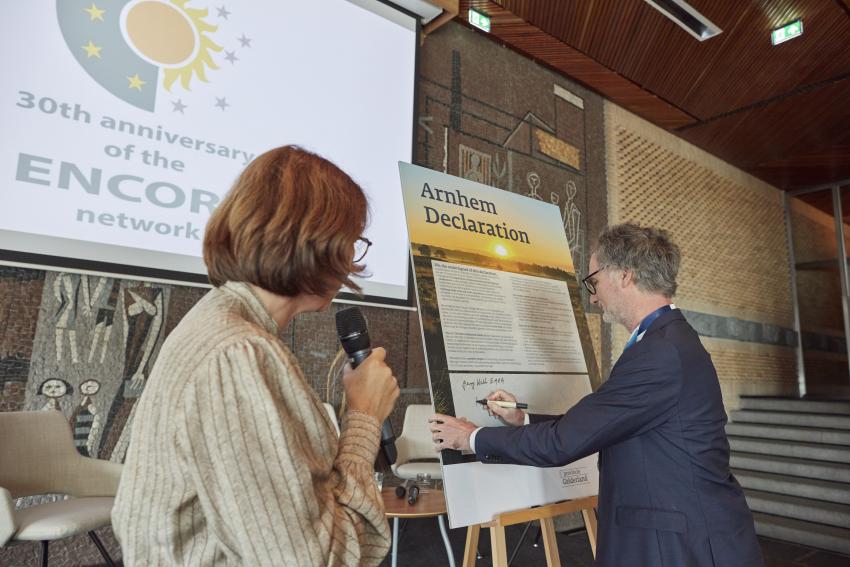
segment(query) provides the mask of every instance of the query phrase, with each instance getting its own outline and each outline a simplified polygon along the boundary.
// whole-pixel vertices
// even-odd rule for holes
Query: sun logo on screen
[[[156,107],[157,92],[164,98],[178,82],[184,90],[191,91],[197,81],[208,82],[208,71],[220,69],[212,55],[224,49],[216,42],[217,24],[226,22],[230,13],[225,6],[218,7],[214,25],[208,8],[187,7],[189,0],[56,0],[56,7],[60,28],[68,48],[87,73],[109,92],[133,106],[153,112]],[[235,49],[224,58],[232,64],[239,60]],[[250,47],[250,39],[244,36],[238,40],[244,47]],[[178,101],[181,113],[187,107]],[[229,104],[223,101],[220,105],[223,111]]]
[[[509,254],[509,250],[503,245],[498,243],[493,246],[493,251],[497,256],[502,257],[507,257]]]
[[[221,47],[211,40],[209,35],[218,29],[204,20],[209,10],[185,7],[188,0],[173,0],[169,2],[158,0],[138,0],[127,5],[122,11],[121,27],[129,46],[142,58],[163,70],[165,88],[170,91],[173,84],[179,78],[183,89],[190,90],[192,77],[196,77],[207,83],[206,69],[219,69],[211,57],[211,51],[222,51]],[[166,36],[168,41],[161,41]]]

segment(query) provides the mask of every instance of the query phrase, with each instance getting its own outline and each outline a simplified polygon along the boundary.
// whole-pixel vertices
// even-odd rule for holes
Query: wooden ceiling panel
[[[699,42],[643,0],[599,0],[583,2],[544,2],[529,0],[501,0],[504,8],[546,33],[567,44],[694,116],[705,120],[732,109],[750,105],[788,91],[850,72],[850,60],[846,55],[850,39],[850,22],[839,5],[830,0],[788,0],[752,2],[730,2],[726,0],[692,0],[691,4],[725,32],[704,42]],[[805,33],[802,37],[775,47],[770,44],[770,30],[800,17],[804,19]]]
[[[777,187],[790,190],[822,185],[842,180],[850,180],[850,138],[844,143],[836,143],[819,148],[788,155],[782,158],[760,164],[750,169],[750,173]],[[850,216],[850,208],[845,208],[846,214]]]
[[[491,31],[489,36],[543,64],[586,85],[593,90],[605,93],[606,97],[664,128],[674,129],[694,123],[695,119],[664,100],[584,54],[531,25],[494,2],[483,0],[460,0],[460,17],[465,17],[471,7],[488,14],[491,19]]]
[[[733,113],[720,119],[679,130],[679,135],[704,149],[710,148],[712,153],[746,170],[764,163],[773,161],[808,150],[825,146],[831,138],[850,128],[850,105],[837,105],[835,101],[850,100],[850,78],[822,88],[810,91],[780,100],[772,104],[756,107],[745,112]]]
[[[462,0],[458,20],[465,21],[470,6],[492,16],[491,37],[580,82],[627,109],[781,188],[798,188],[850,178],[850,58],[850,0],[688,0],[691,5],[724,31],[718,36],[701,43],[643,0]],[[799,17],[804,21],[804,35],[774,47],[770,42],[770,31]]]
[[[680,106],[704,119],[757,103],[797,89],[850,74],[850,58],[846,55],[850,43],[850,20],[834,3],[821,0],[793,1],[799,9],[782,8],[793,0],[788,0],[769,6],[773,11],[769,13],[760,9],[750,9],[734,30],[727,34],[726,41],[719,46],[712,60],[706,63],[707,69],[701,80],[681,99],[677,94],[673,100]],[[796,19],[798,14],[804,21],[804,33],[802,37],[774,46],[770,42],[770,30]]]

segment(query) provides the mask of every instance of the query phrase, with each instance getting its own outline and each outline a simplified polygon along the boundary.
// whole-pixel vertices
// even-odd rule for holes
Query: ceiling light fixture
[[[643,0],[647,3],[652,6],[697,39],[703,41],[722,33],[721,29],[692,7],[683,0]]]

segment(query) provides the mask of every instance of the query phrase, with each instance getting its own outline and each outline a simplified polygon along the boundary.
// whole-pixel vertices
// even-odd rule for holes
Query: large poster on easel
[[[554,205],[414,165],[399,163],[421,325],[432,399],[437,412],[466,418],[480,426],[502,426],[477,402],[496,389],[508,390],[528,406],[531,413],[560,415],[592,390],[585,353],[590,343],[574,268],[559,209]],[[502,512],[598,494],[598,475],[596,454],[560,468],[483,464],[475,460],[474,455],[447,450],[440,453],[450,526],[454,528],[486,522]]]

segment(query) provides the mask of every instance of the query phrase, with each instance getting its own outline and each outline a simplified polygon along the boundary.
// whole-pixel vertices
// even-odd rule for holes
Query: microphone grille
[[[366,320],[358,307],[352,307],[340,310],[336,314],[336,320],[338,336],[344,350],[350,356],[358,352],[370,349],[371,343]]]
[[[340,339],[355,333],[362,333],[367,332],[367,323],[362,313],[358,307],[350,307],[336,311],[336,320],[337,332]]]

